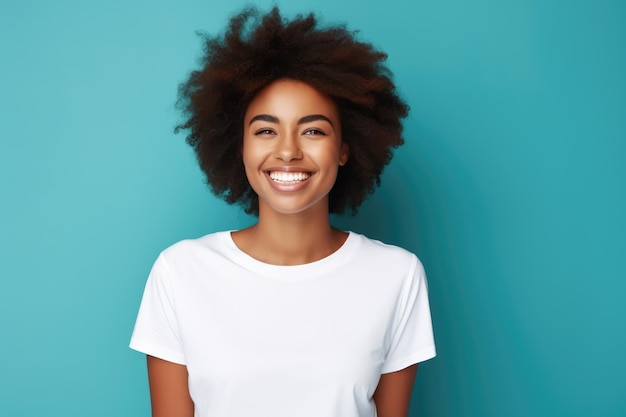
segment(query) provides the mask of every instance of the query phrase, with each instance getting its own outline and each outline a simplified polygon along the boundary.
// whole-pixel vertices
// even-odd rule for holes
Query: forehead
[[[339,122],[338,110],[334,101],[326,95],[320,92],[310,85],[300,81],[286,79],[275,81],[260,90],[251,101],[247,109],[245,117],[246,122],[258,114],[266,114],[274,116],[281,120],[285,120],[298,119],[304,116],[316,114],[320,114],[324,115],[335,122]]]

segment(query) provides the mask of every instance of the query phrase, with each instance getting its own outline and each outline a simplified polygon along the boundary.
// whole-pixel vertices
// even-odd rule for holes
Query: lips
[[[307,172],[291,172],[273,171],[269,171],[269,177],[275,182],[283,184],[296,184],[305,181],[311,177],[311,173]]]

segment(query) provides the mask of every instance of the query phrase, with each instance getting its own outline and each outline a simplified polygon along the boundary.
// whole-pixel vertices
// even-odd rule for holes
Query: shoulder
[[[358,243],[358,256],[364,259],[371,259],[376,261],[385,260],[388,262],[398,262],[402,264],[411,263],[415,263],[421,265],[421,263],[415,254],[401,247],[394,245],[385,243],[375,239],[370,238],[364,235],[353,232],[351,234]]]
[[[424,268],[418,257],[413,253],[401,247],[394,245],[385,243],[378,240],[369,238],[361,234],[351,232],[352,237],[357,241],[354,259],[365,268],[378,271],[382,268],[390,275],[394,275],[398,274],[402,276],[424,275]]]
[[[230,231],[221,231],[202,236],[198,238],[181,240],[168,247],[161,252],[157,262],[162,262],[166,264],[171,268],[192,266],[199,263],[214,262],[218,259],[222,259],[227,256],[229,248],[228,244]]]
[[[230,231],[219,231],[196,238],[183,239],[173,244],[162,251],[162,253],[168,256],[176,256],[181,253],[196,250],[210,250],[214,248],[219,248],[223,243]]]
[[[198,238],[181,240],[168,247],[161,252],[152,266],[149,279],[171,288],[185,288],[192,289],[197,287],[197,283],[204,281],[209,277],[213,277],[217,274],[227,274],[236,267],[236,263],[233,259],[233,250],[229,245],[230,230],[209,234]]]

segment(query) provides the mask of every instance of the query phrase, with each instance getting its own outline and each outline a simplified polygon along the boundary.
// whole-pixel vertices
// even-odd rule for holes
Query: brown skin
[[[339,113],[333,101],[306,84],[290,80],[279,80],[264,88],[249,105],[244,122],[243,160],[248,181],[259,197],[259,219],[256,225],[232,234],[234,241],[241,250],[260,261],[280,265],[294,265],[308,263],[324,258],[337,250],[347,238],[347,233],[332,228],[329,219],[329,193],[334,184],[339,167],[348,161],[348,147],[342,142]],[[267,174],[272,171],[277,171],[294,173],[303,172],[311,175],[304,186],[291,191],[272,181]]]
[[[412,390],[417,371],[418,364],[416,364],[396,372],[382,374],[375,392],[373,396],[376,406],[378,417],[406,417],[408,413]]]
[[[193,417],[194,411],[194,405],[191,399],[188,388],[188,374],[186,366],[170,362],[148,355],[147,360],[152,411],[152,417]]]
[[[244,252],[262,262],[278,265],[297,265],[317,261],[337,251],[348,237],[348,233],[332,228],[329,219],[329,193],[335,181],[339,167],[348,161],[349,149],[342,140],[339,113],[333,101],[306,84],[290,80],[278,80],[259,92],[247,109],[244,124],[243,161],[250,184],[259,197],[259,223],[231,234],[235,244]],[[188,375],[186,367],[148,356],[148,369],[152,402],[153,417],[193,417],[193,403],[188,392]],[[382,375],[374,395],[378,417],[406,417],[417,367],[414,365],[402,370]],[[289,184],[273,181],[270,177],[269,172],[306,173],[307,179],[301,183]]]

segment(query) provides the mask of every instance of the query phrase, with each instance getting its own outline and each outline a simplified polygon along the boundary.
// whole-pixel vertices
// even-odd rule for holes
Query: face
[[[328,211],[328,195],[335,182],[339,166],[344,165],[348,158],[348,147],[342,142],[340,120],[337,107],[333,101],[307,84],[292,80],[278,80],[267,86],[258,93],[247,108],[244,121],[243,160],[248,181],[259,197],[260,216],[267,210],[288,214],[305,212],[315,209]]]

